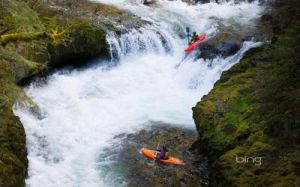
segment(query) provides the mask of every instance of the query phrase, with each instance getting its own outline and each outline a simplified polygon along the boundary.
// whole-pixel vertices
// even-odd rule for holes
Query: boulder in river
[[[239,50],[241,46],[241,42],[232,40],[227,40],[229,41],[211,42],[209,41],[199,44],[198,49],[200,52],[197,58],[212,59],[217,57],[218,56],[225,57],[223,58],[230,56],[234,54]]]
[[[175,127],[169,124],[165,124],[160,122],[152,122],[153,126],[132,134],[121,134],[115,137],[114,141],[118,143],[105,149],[104,153],[100,155],[98,161],[101,166],[101,170],[105,169],[105,175],[113,176],[118,179],[111,185],[118,186],[125,183],[129,186],[207,186],[208,183],[207,158],[204,157],[198,154],[198,150],[191,148],[193,143],[197,138],[197,133],[192,130]],[[165,144],[169,149],[171,155],[184,160],[185,164],[180,166],[164,164],[152,160],[142,155],[139,151],[142,147],[155,150],[158,145],[160,147]]]
[[[143,4],[146,5],[150,5],[156,2],[154,1],[156,0],[143,0]]]

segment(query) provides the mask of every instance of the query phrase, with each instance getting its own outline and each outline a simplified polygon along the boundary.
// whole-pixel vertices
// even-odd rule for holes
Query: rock
[[[23,69],[20,67],[13,69],[10,63],[5,59],[1,55],[2,51],[0,46],[0,111],[1,115],[0,120],[0,187],[13,186],[25,186],[25,178],[27,175],[27,170],[28,162],[27,158],[26,139],[25,131],[20,121],[14,114],[12,110],[14,103],[16,99],[20,99],[26,96],[22,89],[21,89],[15,85],[15,76],[14,74],[16,69]],[[16,64],[17,67],[21,64]]]
[[[143,4],[148,5],[154,4],[156,1],[154,0],[144,0],[143,3]]]
[[[217,57],[218,56],[225,58],[234,54],[239,50],[241,46],[241,42],[235,41],[223,41],[215,43],[213,43],[208,41],[200,44],[199,45],[197,49],[198,51],[199,49],[200,53],[198,56],[198,58],[211,59],[213,59]]]
[[[299,10],[300,1],[287,0],[283,7],[273,9],[268,16],[263,18],[262,23],[272,23],[273,28],[268,34],[275,34],[277,40],[247,52],[241,61],[222,74],[221,78],[215,83],[214,87],[193,109],[193,116],[199,135],[199,139],[195,144],[210,160],[211,165],[210,176],[210,186],[289,186],[300,185],[300,179],[298,175],[299,165],[294,160],[300,159],[300,150],[299,146],[300,128],[299,95],[300,83],[299,79],[300,67],[299,59],[300,49],[300,25],[298,21],[300,17]]]
[[[138,17],[133,15],[132,13],[128,13],[113,6],[97,2],[86,0],[76,0],[71,3],[68,1],[52,1],[48,3],[44,3],[42,7],[38,10],[37,10],[40,14],[44,15],[48,13],[52,15],[55,14],[58,19],[63,23],[70,22],[70,21],[90,23],[106,31],[126,32],[127,31],[134,28],[140,28],[144,24],[148,24],[148,22],[142,20]]]
[[[49,43],[48,49],[51,57],[50,66],[61,67],[67,65],[80,65],[86,62],[86,60],[95,58],[105,54],[106,50],[106,33],[101,29],[93,25],[89,24],[82,24],[76,26],[69,31],[68,37],[68,41],[60,43]]]
[[[208,3],[211,1],[209,0],[182,0],[182,2],[185,2],[191,5],[195,5],[197,3]],[[168,0],[171,1],[177,1],[175,0]]]
[[[26,59],[22,56],[15,52],[9,51],[6,50],[1,47],[0,48],[0,58],[4,61],[9,64],[11,72],[13,73],[15,83],[19,83],[21,80],[34,75],[35,74],[36,74],[39,72],[41,72],[46,69],[46,66],[42,64],[31,61]]]
[[[234,54],[240,49],[241,45],[241,43],[237,41],[223,41],[225,42],[220,42],[216,47],[217,49],[223,57],[225,57],[230,56]]]
[[[197,150],[191,151],[189,148],[197,137],[193,130],[182,129],[174,127],[168,124],[158,123],[153,122],[153,126],[145,130],[142,130],[133,134],[123,134],[119,135],[114,138],[115,142],[121,142],[110,147],[103,154],[99,155],[99,162],[106,161],[110,158],[114,158],[114,162],[110,162],[110,164],[103,166],[106,170],[106,175],[111,175],[109,174],[117,175],[120,180],[120,183],[125,181],[128,186],[207,186],[207,159],[196,154]],[[177,166],[167,165],[157,162],[153,166],[153,161],[145,157],[138,152],[140,148],[144,147],[155,150],[158,144],[165,144],[170,150],[170,154],[177,157],[182,158],[185,162],[185,166]],[[119,186],[121,184],[112,184],[115,186]],[[116,152],[110,148],[116,148]]]

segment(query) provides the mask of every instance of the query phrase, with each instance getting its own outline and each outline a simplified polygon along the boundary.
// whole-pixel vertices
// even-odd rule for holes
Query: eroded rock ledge
[[[299,1],[290,0],[274,2],[273,10],[262,17],[262,23],[270,26],[273,35],[271,44],[266,44],[259,48],[249,51],[241,61],[223,74],[210,93],[204,97],[193,109],[193,114],[200,139],[196,143],[201,152],[206,154],[210,160],[210,185],[216,186],[300,186],[300,179],[300,138],[300,114],[299,109],[300,103],[299,99],[300,81],[299,77],[300,69],[299,57],[300,29],[299,21],[300,16]]]

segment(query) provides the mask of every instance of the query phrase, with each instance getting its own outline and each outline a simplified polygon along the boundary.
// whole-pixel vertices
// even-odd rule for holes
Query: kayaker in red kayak
[[[195,42],[199,40],[199,34],[198,36],[196,32],[193,32],[193,33],[190,43],[189,41],[189,45],[190,45]]]
[[[195,31],[192,36],[192,39],[190,43],[189,41],[189,45],[183,50],[186,52],[190,52],[197,48],[198,45],[206,38],[206,34],[204,33],[200,35],[197,35]]]

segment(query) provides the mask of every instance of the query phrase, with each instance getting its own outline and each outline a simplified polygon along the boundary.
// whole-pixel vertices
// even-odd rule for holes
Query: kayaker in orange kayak
[[[161,151],[160,149],[156,150],[159,152],[156,154],[156,158],[159,159],[168,159],[168,153],[169,151],[166,146],[163,146]]]
[[[170,156],[168,156],[168,149],[163,147],[163,149],[161,150],[152,150],[144,148],[142,148],[140,149],[140,153],[141,153],[147,157],[153,160],[156,160],[163,163],[167,164],[184,165],[184,164],[183,160]],[[164,159],[159,159],[162,158]]]

